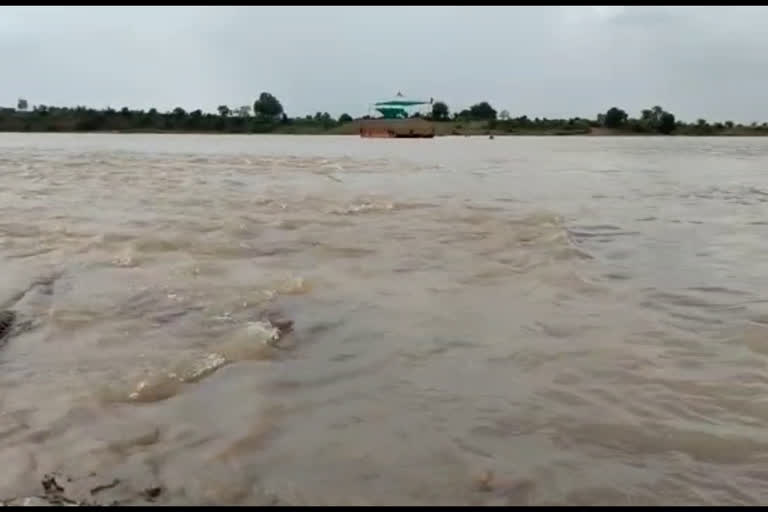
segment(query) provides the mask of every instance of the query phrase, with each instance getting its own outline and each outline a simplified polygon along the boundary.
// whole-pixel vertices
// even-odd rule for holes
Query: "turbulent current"
[[[768,138],[535,137],[374,140],[354,137],[1,134],[0,139],[0,305],[0,325],[0,501],[42,494],[41,479],[55,473],[61,486],[94,502],[139,503],[149,488],[156,504],[593,504],[762,504],[768,495]]]

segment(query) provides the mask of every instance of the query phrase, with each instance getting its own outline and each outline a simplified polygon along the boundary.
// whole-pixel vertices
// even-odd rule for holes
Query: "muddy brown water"
[[[366,140],[354,137],[1,134],[0,141],[0,307],[14,309],[19,329],[5,339],[0,359],[0,498],[35,495],[44,474],[53,471],[100,484],[121,481],[103,494],[115,500],[161,485],[160,504],[759,504],[768,500],[768,138],[439,138],[432,140]],[[295,328],[275,345],[264,343],[267,314],[293,320]]]

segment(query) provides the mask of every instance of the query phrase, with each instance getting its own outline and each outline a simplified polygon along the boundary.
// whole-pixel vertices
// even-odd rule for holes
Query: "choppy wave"
[[[171,370],[153,375],[140,381],[132,392],[127,395],[126,400],[141,402],[148,402],[166,399],[177,394],[180,390],[182,384],[197,382],[209,376],[222,367],[233,362],[257,359],[262,361],[275,357],[276,343],[281,338],[281,333],[279,329],[268,322],[259,321],[248,323],[243,332],[237,334],[226,342],[212,348],[212,351],[198,357],[179,362]]]

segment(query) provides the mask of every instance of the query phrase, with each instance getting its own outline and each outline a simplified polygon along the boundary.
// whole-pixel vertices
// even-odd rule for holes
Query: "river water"
[[[374,140],[354,137],[142,135],[1,134],[0,139],[0,306],[17,311],[16,325],[0,352],[0,498],[39,494],[42,475],[55,470],[87,485],[121,482],[93,499],[127,500],[151,485],[163,488],[157,503],[204,504],[759,504],[768,498],[768,138],[525,137]],[[276,317],[294,321],[293,330],[276,343],[264,344],[263,332]]]

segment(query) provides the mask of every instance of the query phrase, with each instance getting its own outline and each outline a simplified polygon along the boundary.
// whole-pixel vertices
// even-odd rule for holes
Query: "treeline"
[[[676,119],[675,115],[658,106],[642,110],[639,117],[631,118],[626,111],[617,107],[613,107],[591,119],[576,117],[565,119],[561,118],[551,119],[537,117],[532,120],[525,115],[512,118],[506,109],[498,113],[488,102],[481,102],[461,111],[451,114],[448,105],[439,101],[433,104],[429,118],[434,121],[458,123],[458,127],[465,123],[475,123],[482,122],[489,131],[512,133],[532,133],[541,132],[557,134],[582,133],[590,133],[596,128],[604,128],[616,133],[699,135],[746,134],[768,134],[768,123],[744,125],[730,121],[711,123],[704,119],[699,119],[694,123],[687,123]]]
[[[287,116],[280,101],[269,92],[262,92],[253,104],[236,107],[221,104],[215,113],[205,113],[198,109],[189,112],[180,107],[167,112],[160,112],[154,108],[147,110],[76,107],[72,108],[37,105],[30,108],[26,99],[19,99],[16,108],[0,108],[0,131],[84,131],[244,133],[358,133],[354,126],[345,126],[355,120],[349,114],[343,114],[336,119],[326,112],[294,118]],[[424,117],[437,123],[438,134],[477,134],[481,133],[512,134],[550,134],[559,135],[586,134],[591,132],[625,134],[730,135],[768,135],[768,123],[744,125],[728,121],[711,123],[704,119],[689,123],[678,120],[674,114],[658,106],[641,111],[638,117],[631,117],[624,109],[613,107],[591,119],[577,117],[552,119],[523,116],[512,117],[506,109],[499,112],[485,100],[453,114],[446,102],[436,101],[426,114],[415,113],[413,117]]]
[[[284,112],[283,106],[277,98],[265,91],[252,105],[233,107],[221,104],[215,113],[205,113],[201,110],[187,111],[180,107],[167,112],[160,112],[154,108],[147,110],[136,110],[125,107],[119,110],[111,108],[95,109],[81,106],[73,108],[39,105],[29,108],[27,100],[19,99],[16,109],[8,108],[0,109],[0,131],[122,131],[142,131],[248,133],[269,133],[277,131],[307,133],[328,131],[354,119],[346,113],[334,119],[327,111],[291,119]]]

